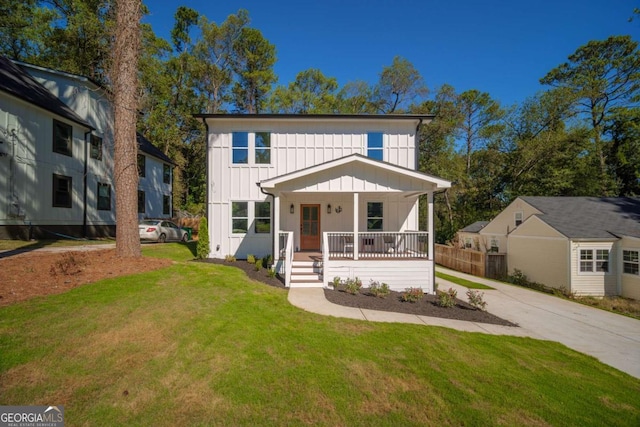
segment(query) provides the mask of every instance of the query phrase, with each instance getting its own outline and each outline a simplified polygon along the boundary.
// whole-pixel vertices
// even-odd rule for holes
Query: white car
[[[148,241],[153,241],[163,243],[166,241],[178,241],[187,242],[188,238],[188,233],[186,230],[182,229],[172,222],[164,220],[145,220],[139,223],[139,235],[141,240]]]

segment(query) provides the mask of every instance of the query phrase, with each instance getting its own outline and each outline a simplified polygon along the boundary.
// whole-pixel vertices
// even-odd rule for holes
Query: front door
[[[320,250],[320,205],[305,205],[301,205],[300,220],[300,246],[301,250]]]

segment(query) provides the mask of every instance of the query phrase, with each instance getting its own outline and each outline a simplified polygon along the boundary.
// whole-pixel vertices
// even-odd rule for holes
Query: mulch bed
[[[437,299],[435,295],[426,295],[419,301],[414,303],[401,301],[402,292],[392,292],[384,298],[369,295],[367,288],[362,288],[359,294],[353,295],[341,290],[324,289],[326,299],[335,304],[358,308],[428,316],[508,326],[518,326],[513,323],[486,312],[477,310],[462,300],[456,299],[456,306],[449,308],[437,306]],[[252,279],[274,287],[285,289],[283,280],[279,277],[269,277],[265,269],[256,271],[254,266],[243,260],[228,262],[218,259],[206,259],[201,262],[206,262],[240,268]]]

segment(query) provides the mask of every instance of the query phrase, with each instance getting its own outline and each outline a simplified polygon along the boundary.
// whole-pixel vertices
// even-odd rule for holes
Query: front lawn
[[[467,333],[436,327],[368,322],[313,315],[289,305],[284,290],[252,282],[239,270],[230,266],[185,262],[193,257],[189,245],[169,244],[144,246],[145,255],[161,254],[179,261],[167,268],[133,276],[105,280],[67,292],[0,308],[0,396],[2,405],[64,405],[66,425],[311,425],[417,425],[599,425],[638,426],[640,419],[639,380],[557,343],[521,338]]]

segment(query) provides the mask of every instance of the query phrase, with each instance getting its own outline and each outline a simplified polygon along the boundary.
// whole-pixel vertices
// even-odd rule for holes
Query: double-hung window
[[[258,234],[266,233],[270,233],[271,217],[270,206],[270,202],[255,202],[255,209],[254,213],[255,221],[254,231]]]
[[[100,210],[107,210],[107,211],[111,210],[111,188],[109,184],[97,182],[97,209]]]
[[[383,231],[383,202],[367,202],[367,231]]]
[[[163,195],[163,215],[170,215],[171,213],[171,197],[168,195]]]
[[[163,163],[163,183],[168,184],[172,183],[171,182],[171,166],[165,163],[164,165]]]
[[[518,211],[514,213],[515,226],[518,227],[523,221],[523,213],[522,211]]]
[[[608,272],[609,258],[609,249],[580,249],[580,259],[579,270],[581,273]]]
[[[255,164],[271,164],[271,134],[268,132],[256,132],[255,135]]]
[[[232,160],[233,164],[248,164],[249,154],[249,136],[248,132],[232,132]]]
[[[72,126],[54,119],[53,122],[53,150],[54,152],[68,156],[72,156],[72,147],[73,133]]]
[[[625,274],[640,275],[640,250],[623,250],[623,271]]]
[[[102,150],[103,142],[102,138],[96,135],[92,134],[90,136],[90,158],[98,160],[102,160]]]
[[[138,154],[137,157],[137,164],[139,177],[145,177],[146,175],[146,158],[143,154]]]
[[[53,175],[52,207],[71,208],[72,206],[72,177],[54,174]]]
[[[373,159],[381,161],[384,160],[384,156],[383,139],[383,134],[379,132],[373,132],[367,134],[367,156]]]
[[[248,202],[232,202],[231,210],[232,226],[232,234],[242,234],[247,233],[248,227]]]

